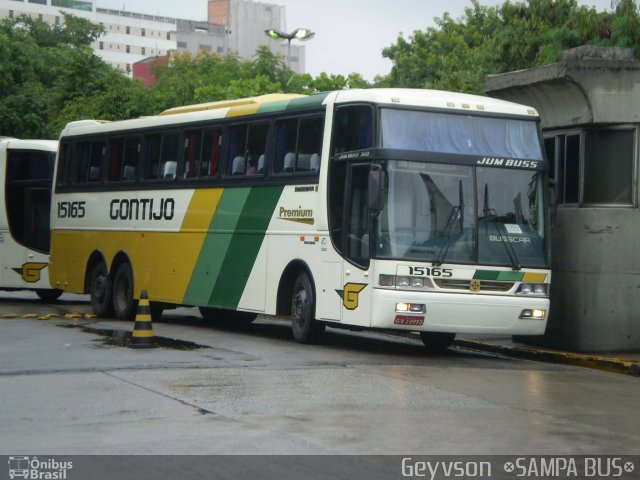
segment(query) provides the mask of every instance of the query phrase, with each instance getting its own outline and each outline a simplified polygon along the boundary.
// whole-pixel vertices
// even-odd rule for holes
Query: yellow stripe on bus
[[[67,274],[66,278],[56,276],[68,284],[60,286],[66,290],[77,292],[82,292],[84,288],[86,262],[94,250],[99,250],[105,258],[107,268],[111,269],[113,260],[118,252],[125,252],[130,259],[134,275],[134,297],[138,298],[142,290],[146,289],[151,300],[181,304],[184,297],[210,225],[217,208],[224,189],[201,189],[195,191],[183,220],[180,232],[118,231],[101,231],[98,235],[93,231],[70,230],[52,232],[52,244],[57,254],[49,266],[55,270],[58,262],[62,263],[60,268]],[[83,264],[76,264],[65,259],[79,259]]]
[[[209,228],[213,215],[216,210],[224,189],[200,189],[195,191],[189,205],[181,226],[181,232],[189,232],[191,231],[200,232]],[[201,244],[197,250],[200,250]]]
[[[522,279],[523,282],[529,282],[540,283],[545,282],[547,275],[544,273],[539,273],[525,272]]]

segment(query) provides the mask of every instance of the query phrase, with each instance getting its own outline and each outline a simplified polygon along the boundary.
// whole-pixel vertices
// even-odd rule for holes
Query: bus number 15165
[[[83,218],[85,215],[85,201],[73,201],[71,202],[57,202],[57,218]]]
[[[409,271],[411,276],[421,276],[440,277],[447,278],[452,277],[453,273],[453,269],[442,268],[418,267],[409,266]]]

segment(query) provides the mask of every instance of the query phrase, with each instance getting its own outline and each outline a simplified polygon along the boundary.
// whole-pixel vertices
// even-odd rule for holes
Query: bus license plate
[[[425,316],[414,316],[396,315],[395,319],[394,324],[400,325],[413,326],[419,326],[423,325]]]

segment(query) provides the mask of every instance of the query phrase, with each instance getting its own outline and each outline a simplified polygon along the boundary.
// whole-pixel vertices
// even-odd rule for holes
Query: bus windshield
[[[385,205],[378,218],[375,254],[377,258],[386,258],[427,261],[439,264],[443,262],[510,266],[514,268],[546,266],[543,196],[543,172],[500,168],[478,167],[448,164],[390,160],[383,163],[389,179]]]
[[[382,147],[394,149],[455,154],[541,160],[542,154],[537,127],[535,121],[495,117],[383,108],[381,112],[381,125]]]

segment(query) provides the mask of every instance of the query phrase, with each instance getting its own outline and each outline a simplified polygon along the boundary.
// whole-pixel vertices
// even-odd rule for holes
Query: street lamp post
[[[275,40],[287,40],[288,44],[287,62],[287,66],[290,70],[291,52],[291,41],[294,39],[305,41],[311,39],[316,34],[310,30],[306,28],[296,28],[294,31],[288,34],[285,33],[276,29],[269,29],[265,30],[265,34],[271,38]]]

